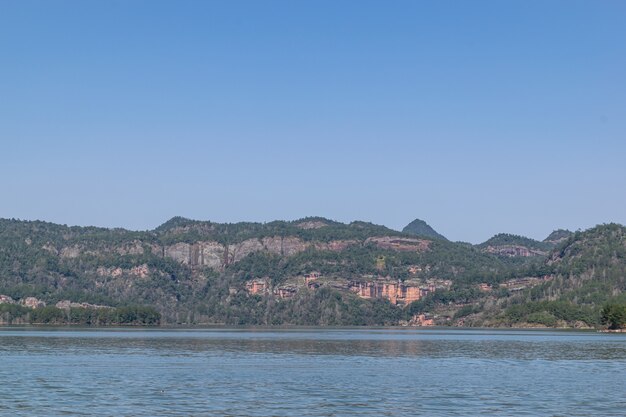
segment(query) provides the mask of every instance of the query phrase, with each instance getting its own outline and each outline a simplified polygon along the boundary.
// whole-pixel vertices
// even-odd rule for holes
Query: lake
[[[16,328],[0,328],[0,416],[317,416],[464,416],[468,415],[521,416],[626,416],[626,335],[567,331],[373,328],[325,329],[116,329]]]

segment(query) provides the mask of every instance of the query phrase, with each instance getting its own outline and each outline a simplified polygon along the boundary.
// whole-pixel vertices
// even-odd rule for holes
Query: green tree
[[[601,314],[601,323],[607,325],[609,329],[621,329],[626,328],[626,305],[614,304],[608,304],[602,309]]]

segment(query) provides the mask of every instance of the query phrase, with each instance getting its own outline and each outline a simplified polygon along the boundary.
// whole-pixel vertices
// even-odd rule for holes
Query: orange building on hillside
[[[349,289],[356,293],[359,297],[367,299],[380,298],[387,298],[393,305],[401,304],[405,305],[418,300],[423,296],[422,291],[418,286],[409,286],[399,281],[397,282],[352,282]]]
[[[247,291],[251,294],[263,294],[269,292],[269,283],[267,279],[256,279],[251,281],[246,282],[246,287]]]

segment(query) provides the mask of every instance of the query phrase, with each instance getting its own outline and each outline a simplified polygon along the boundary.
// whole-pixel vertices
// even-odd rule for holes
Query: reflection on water
[[[43,330],[3,328],[0,332],[0,376],[6,385],[0,392],[0,415],[120,415],[137,416],[170,415],[332,416],[338,415],[624,415],[626,408],[626,336],[579,332],[428,330],[401,329],[193,330]]]

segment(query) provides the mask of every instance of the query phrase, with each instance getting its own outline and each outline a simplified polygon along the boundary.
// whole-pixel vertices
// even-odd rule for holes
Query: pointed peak
[[[422,237],[438,239],[447,240],[445,237],[437,232],[429,225],[423,220],[419,219],[415,219],[405,227],[403,228],[402,232],[413,235]]]
[[[156,228],[155,231],[165,231],[173,229],[180,227],[188,226],[197,222],[198,221],[179,216],[175,216],[170,219]]]

